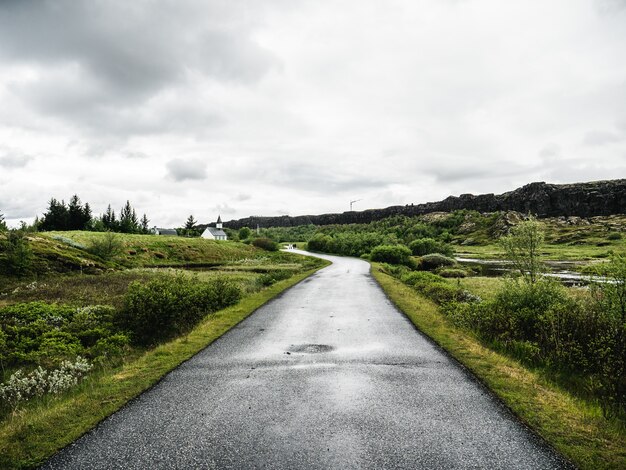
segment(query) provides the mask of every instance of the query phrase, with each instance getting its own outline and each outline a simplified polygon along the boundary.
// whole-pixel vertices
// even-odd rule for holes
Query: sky
[[[0,5],[0,211],[12,226],[44,213],[51,197],[67,201],[75,193],[99,215],[110,204],[118,211],[127,200],[157,227],[180,227],[191,214],[202,223],[260,215],[297,215],[347,211],[353,199],[355,210],[433,201],[465,193],[502,193],[531,182],[568,183],[626,177],[626,0],[527,0],[519,3],[496,0],[196,0],[53,0],[1,0]]]

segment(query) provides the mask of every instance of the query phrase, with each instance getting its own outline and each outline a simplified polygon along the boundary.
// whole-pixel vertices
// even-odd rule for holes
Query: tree
[[[242,227],[238,232],[238,239],[240,240],[244,240],[248,239],[251,235],[252,232],[251,232],[250,228],[246,227]]]
[[[139,222],[138,222],[135,210],[132,207],[128,199],[126,203],[120,213],[119,228],[122,233],[135,233],[139,231]]]
[[[197,223],[198,222],[194,219],[193,215],[190,215],[187,220],[184,227],[187,230],[194,230]]]
[[[48,211],[43,216],[41,222],[41,229],[46,231],[55,230],[67,230],[69,216],[68,209],[63,200],[59,202],[54,198],[52,198],[49,203]]]
[[[6,224],[4,215],[1,212],[0,215],[0,232],[6,231],[8,229]]]
[[[32,251],[30,247],[23,231],[19,230],[10,230],[7,234],[6,239],[0,245],[0,252],[3,256],[0,259],[0,266],[6,274],[10,275],[23,276],[29,273],[31,268],[33,257]]]
[[[500,243],[504,250],[506,258],[511,261],[515,269],[519,270],[524,280],[531,284],[535,284],[544,268],[543,264],[540,258],[540,248],[544,239],[544,233],[541,224],[535,219],[531,217],[529,220],[522,222],[511,229],[510,234],[500,239]]]
[[[144,213],[140,223],[141,225],[141,229],[142,233],[147,234],[149,233],[149,220],[145,214]]]
[[[75,193],[70,200],[67,211],[67,230],[84,230],[89,227],[92,218],[91,209],[88,203],[83,207],[79,198]]]
[[[110,204],[109,204],[105,213],[101,217],[101,221],[105,228],[111,231],[114,231],[118,229],[118,224],[114,210],[113,211]]]

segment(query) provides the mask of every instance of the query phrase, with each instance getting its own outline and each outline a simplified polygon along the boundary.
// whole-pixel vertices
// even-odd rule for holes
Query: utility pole
[[[354,210],[353,209],[353,204],[362,200],[363,199],[356,199],[358,200],[354,200],[350,201],[350,211]]]

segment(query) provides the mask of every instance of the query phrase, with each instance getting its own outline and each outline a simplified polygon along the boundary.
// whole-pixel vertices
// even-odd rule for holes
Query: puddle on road
[[[322,344],[302,344],[300,345],[291,345],[287,352],[292,353],[298,353],[311,354],[324,353],[329,352],[335,349],[333,346]]]

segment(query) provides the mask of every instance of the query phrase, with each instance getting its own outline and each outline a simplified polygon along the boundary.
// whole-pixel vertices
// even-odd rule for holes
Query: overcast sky
[[[191,213],[202,223],[256,215],[311,214],[348,211],[350,200],[361,199],[354,207],[360,209],[439,200],[451,194],[504,192],[533,181],[562,183],[626,177],[626,0],[377,0],[151,1],[1,0],[0,5],[0,211],[12,224],[43,214],[51,197],[68,200],[75,192],[99,214],[109,202],[117,212],[128,198],[140,214],[146,213],[154,226],[180,226]]]

